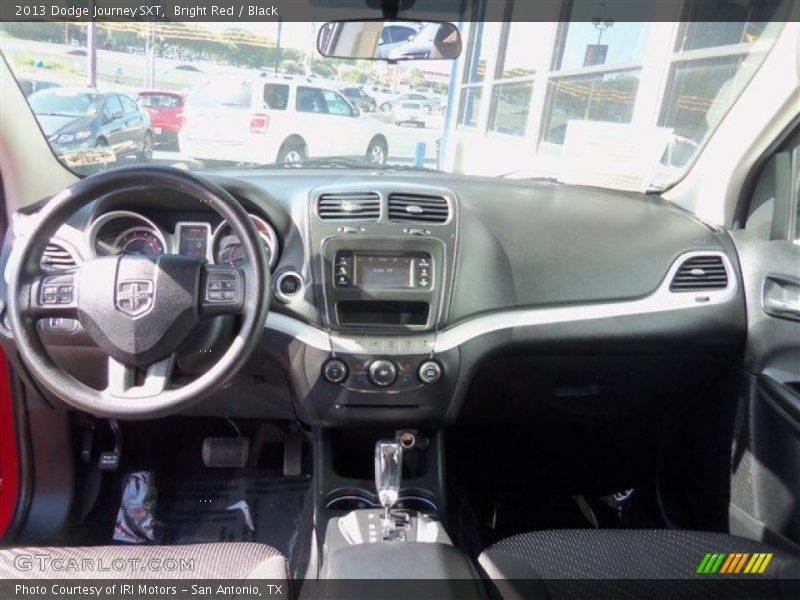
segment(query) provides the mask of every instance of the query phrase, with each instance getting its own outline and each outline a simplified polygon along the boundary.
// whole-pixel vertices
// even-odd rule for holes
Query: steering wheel
[[[132,419],[154,417],[173,413],[205,398],[232,378],[241,368],[262,335],[269,304],[269,266],[259,234],[242,206],[224,188],[184,171],[162,167],[135,167],[112,170],[83,179],[52,198],[39,213],[37,222],[28,235],[16,241],[9,283],[8,314],[19,355],[36,380],[67,404],[98,416]],[[83,261],[75,270],[44,274],[39,267],[42,254],[54,233],[72,214],[94,200],[123,189],[157,190],[166,196],[180,192],[219,212],[237,236],[249,261],[241,268],[211,265],[201,258],[167,254],[155,257],[126,255],[100,257]],[[58,367],[47,352],[37,332],[37,320],[54,317],[77,319],[98,347],[107,354],[107,387],[99,391],[82,383]],[[240,328],[227,350],[207,371],[182,387],[170,387],[177,354],[209,318],[221,315],[240,315]]]

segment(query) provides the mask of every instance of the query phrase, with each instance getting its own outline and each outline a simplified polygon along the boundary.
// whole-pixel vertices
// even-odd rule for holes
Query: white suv
[[[304,78],[292,80],[262,77],[246,78],[225,75],[212,78],[194,88],[188,97],[184,111],[184,124],[179,137],[181,152],[190,157],[202,160],[217,160],[266,164],[277,162],[300,162],[309,157],[363,157],[371,164],[385,164],[388,154],[388,142],[381,121],[361,117],[360,112],[337,91],[323,87]]]

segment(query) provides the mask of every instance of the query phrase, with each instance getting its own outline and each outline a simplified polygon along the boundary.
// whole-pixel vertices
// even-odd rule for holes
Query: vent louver
[[[318,201],[318,214],[321,220],[355,221],[377,221],[380,215],[380,196],[373,192],[352,192],[350,193],[326,193],[319,196]]]
[[[708,255],[706,256],[696,256],[685,260],[679,267],[670,284],[670,291],[674,292],[725,289],[728,284],[728,275],[721,256]]]
[[[52,271],[72,269],[76,267],[76,259],[65,247],[57,243],[49,243],[42,256],[40,263],[41,269]]]
[[[448,204],[445,197],[415,194],[394,193],[389,196],[389,220],[397,222],[420,223],[443,223],[447,221],[450,213]]]

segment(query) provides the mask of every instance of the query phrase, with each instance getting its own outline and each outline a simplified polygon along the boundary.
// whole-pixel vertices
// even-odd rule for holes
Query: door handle
[[[800,320],[800,281],[787,276],[770,274],[765,277],[762,295],[762,308],[768,314],[775,317],[793,320]]]

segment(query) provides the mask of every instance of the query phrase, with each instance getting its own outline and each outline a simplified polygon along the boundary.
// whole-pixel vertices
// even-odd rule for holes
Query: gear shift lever
[[[385,440],[379,440],[375,447],[375,480],[379,501],[385,510],[384,521],[388,524],[391,508],[398,502],[402,473],[402,446],[395,441]]]

